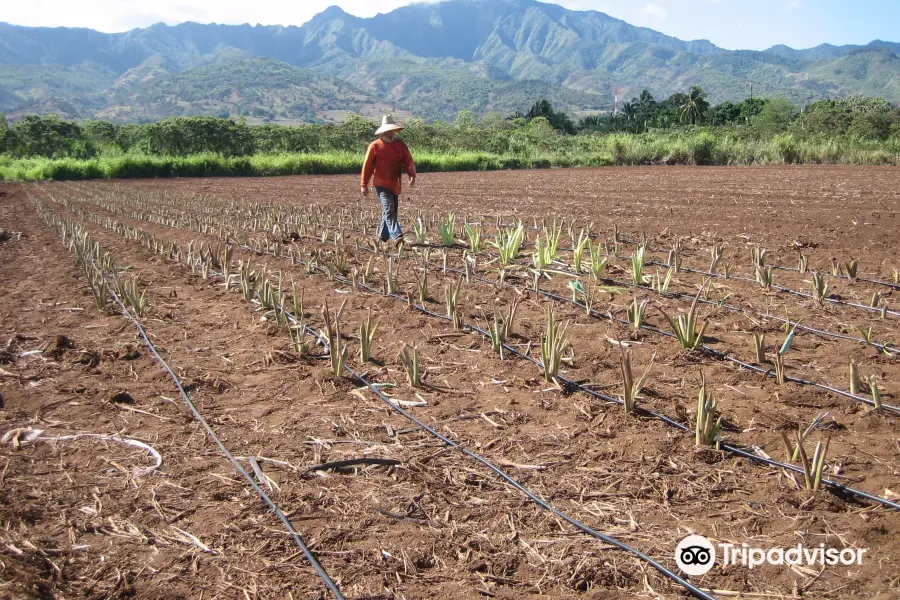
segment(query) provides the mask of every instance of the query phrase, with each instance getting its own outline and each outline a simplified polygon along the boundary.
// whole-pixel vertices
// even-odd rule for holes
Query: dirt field
[[[717,598],[900,598],[900,399],[900,304],[898,300],[900,171],[893,168],[654,168],[423,175],[401,201],[401,219],[410,243],[416,216],[427,226],[426,243],[390,253],[397,293],[386,294],[388,255],[369,246],[379,216],[375,199],[361,200],[356,177],[119,181],[0,186],[0,434],[13,431],[0,446],[0,598],[333,598],[275,514],[227,460],[184,403],[174,383],[114,302],[101,311],[76,256],[61,234],[78,223],[100,247],[113,265],[100,268],[109,281],[135,279],[148,290],[141,324],[209,424],[247,472],[253,458],[264,476],[255,475],[348,599],[559,598],[687,598],[689,591],[645,561],[571,526],[477,461],[416,426],[347,373],[335,377],[325,348],[308,335],[309,351],[299,353],[278,310],[261,306],[262,281],[281,282],[287,311],[293,311],[292,284],[303,291],[305,323],[323,330],[322,305],[345,306],[340,327],[352,369],[445,437],[488,460],[556,509],[652,558],[679,575],[674,547],[691,532],[741,547],[867,549],[862,565],[717,566],[687,581]],[[848,489],[806,490],[803,475],[731,451],[788,463],[782,433],[793,439],[818,418],[803,446],[807,454],[829,439],[823,477]],[[550,306],[569,342],[556,384],[514,350],[538,360]],[[721,414],[723,450],[694,444],[701,372]],[[663,315],[686,315],[697,296],[704,347],[690,351],[678,346]],[[471,325],[485,330],[517,298],[518,308],[503,359]],[[555,221],[560,225],[559,251],[534,290],[532,251]],[[623,409],[620,360],[627,347],[637,377],[651,368],[633,414]],[[522,221],[527,239],[501,280],[496,234]],[[422,387],[411,387],[398,356],[405,344],[418,346],[425,375]],[[608,263],[596,280],[587,250],[577,275],[573,248],[583,230]],[[370,312],[379,321],[369,363],[360,363],[360,328]],[[445,290],[459,282],[460,331],[446,319]],[[645,281],[633,286],[631,256],[646,237]],[[762,263],[772,267],[769,288],[758,282],[750,252],[766,248]],[[438,226],[452,212],[457,216],[453,244],[443,248]],[[634,299],[648,301],[641,329],[630,326],[628,310]],[[483,248],[471,254],[463,223],[480,227]],[[669,290],[656,290],[677,245]],[[337,470],[318,465],[355,458],[370,461]],[[139,440],[160,454],[160,467],[145,450],[120,442]],[[782,347],[786,382],[778,383],[774,362]],[[857,363],[862,383],[850,391],[850,361]],[[821,299],[814,298],[813,273],[829,286]],[[753,334],[764,335],[764,361],[758,361]],[[873,382],[880,391],[881,410],[872,408]],[[427,271],[428,291],[422,301],[418,284]],[[468,282],[464,252],[476,259]],[[588,294],[576,293],[568,284],[577,278]],[[62,438],[83,432],[117,437]],[[859,261],[855,279],[846,276],[852,260]],[[711,268],[714,246],[723,254]]]

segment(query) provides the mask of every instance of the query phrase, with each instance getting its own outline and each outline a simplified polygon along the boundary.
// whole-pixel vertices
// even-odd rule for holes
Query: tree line
[[[592,138],[612,133],[639,134],[663,130],[705,130],[729,133],[738,137],[762,139],[788,133],[798,139],[846,137],[864,141],[900,140],[900,109],[883,99],[860,96],[819,101],[801,108],[781,99],[748,98],[739,103],[725,102],[711,106],[703,89],[695,86],[686,93],[676,93],[659,102],[646,90],[614,112],[588,116],[576,121],[544,100],[537,102],[527,111],[505,116],[491,112],[479,120],[473,112],[461,110],[454,123],[441,122],[427,123],[417,118],[407,119],[402,137],[419,149],[435,153],[486,152],[502,155],[525,155],[533,148],[550,146],[561,137],[569,138],[569,144],[589,143]],[[133,154],[180,156],[209,152],[235,157],[258,154],[299,153],[362,152],[373,137],[375,125],[363,117],[351,115],[341,124],[284,126],[270,124],[249,126],[245,121],[214,117],[175,117],[148,124],[118,124],[97,120],[77,122],[65,120],[55,115],[29,115],[11,124],[0,114],[0,153],[15,158],[87,158]]]
[[[762,136],[790,133],[800,136],[848,136],[858,139],[884,141],[891,137],[900,137],[900,109],[881,98],[857,95],[842,99],[824,99],[800,108],[783,99],[748,98],[738,104],[728,101],[711,106],[702,88],[694,85],[687,94],[676,93],[659,102],[647,90],[623,105],[617,114],[584,118],[579,125],[580,130],[642,133],[655,129],[664,129],[688,125],[720,127],[747,127],[747,134]]]

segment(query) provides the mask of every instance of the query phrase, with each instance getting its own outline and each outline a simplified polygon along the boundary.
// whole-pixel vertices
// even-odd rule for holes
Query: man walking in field
[[[391,239],[396,247],[403,244],[403,233],[398,220],[398,202],[401,191],[401,180],[403,169],[408,173],[410,188],[415,185],[416,174],[414,161],[406,144],[394,135],[404,128],[396,123],[390,115],[385,115],[381,126],[376,132],[378,139],[371,143],[368,149],[362,170],[361,189],[363,196],[368,196],[370,180],[374,177],[375,190],[382,205],[382,220],[377,237],[383,244]]]

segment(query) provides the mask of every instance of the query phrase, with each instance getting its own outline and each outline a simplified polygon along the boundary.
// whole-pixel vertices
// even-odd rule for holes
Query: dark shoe
[[[371,238],[371,244],[373,249],[377,252],[386,252],[389,248],[389,242],[382,241],[378,236]]]

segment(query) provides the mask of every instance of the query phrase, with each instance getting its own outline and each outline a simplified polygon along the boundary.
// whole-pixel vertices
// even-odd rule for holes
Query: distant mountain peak
[[[348,15],[340,6],[336,5],[330,5],[319,14],[331,17],[336,17]]]
[[[357,18],[344,11],[339,5],[332,5],[317,14],[308,22],[311,24],[350,17],[351,18]]]

